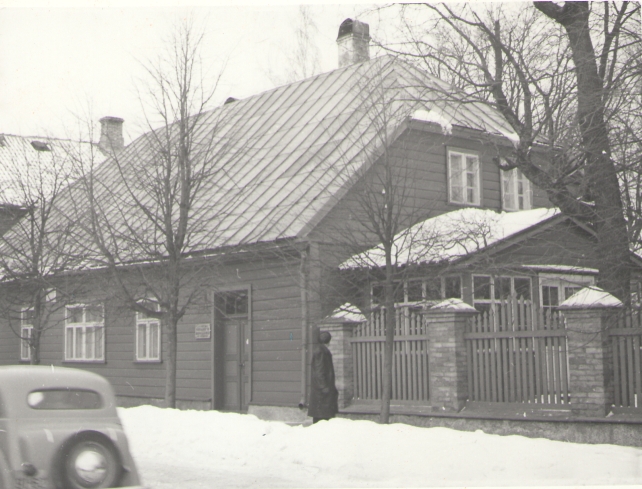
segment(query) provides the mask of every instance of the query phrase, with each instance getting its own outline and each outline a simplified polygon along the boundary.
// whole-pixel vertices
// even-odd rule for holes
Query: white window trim
[[[468,150],[453,148],[447,148],[447,166],[448,180],[447,184],[448,190],[448,199],[449,203],[466,205],[481,206],[482,195],[481,180],[481,164],[479,154]],[[454,178],[452,174],[451,155],[457,155],[462,157],[462,161],[465,165],[466,157],[475,157],[475,184],[474,193],[476,198],[472,202],[467,200],[467,189],[466,182],[463,182],[462,187],[463,191],[462,200],[456,200],[454,199],[452,190]],[[460,178],[464,179],[466,172],[462,170]]]
[[[105,334],[104,307],[102,304],[98,306],[94,305],[80,304],[70,304],[65,307],[65,333],[64,338],[65,346],[64,348],[65,362],[76,362],[89,363],[104,362],[105,356]],[[77,343],[77,334],[87,335],[89,329],[93,334],[100,333],[100,355],[96,355],[95,350],[95,346],[99,343],[94,342],[94,353],[91,357],[87,351],[87,346],[86,335],[81,345],[82,352],[68,352],[68,335],[72,334],[72,349],[75,350]],[[102,321],[87,321],[86,312],[89,307],[99,307],[101,310]],[[76,323],[69,323],[70,316],[68,310],[82,307],[83,311],[83,321]]]
[[[28,339],[23,338],[31,338],[33,333],[33,324],[26,322],[25,318],[25,314],[32,310],[32,308],[23,308],[21,311],[21,327],[20,354],[20,361],[31,361],[31,352]]]
[[[517,167],[510,170],[503,170],[500,168],[502,210],[509,211],[530,210],[532,207],[532,186],[530,182]],[[522,191],[523,205],[520,209],[519,201],[520,195],[518,190],[520,180],[522,183]],[[513,197],[513,206],[506,202],[508,195],[505,187],[509,187],[510,193]],[[502,164],[506,164],[504,160]]]
[[[162,331],[160,318],[142,317],[142,313],[136,312],[135,335],[135,361],[142,363],[157,363],[161,362],[162,346]],[[144,357],[139,355],[139,328],[144,326],[145,332],[145,340],[146,349]],[[151,326],[156,324],[158,331],[156,341],[156,347],[157,355],[152,355],[150,352],[152,345],[152,341],[150,341],[151,333]],[[160,310],[157,303],[156,311]]]

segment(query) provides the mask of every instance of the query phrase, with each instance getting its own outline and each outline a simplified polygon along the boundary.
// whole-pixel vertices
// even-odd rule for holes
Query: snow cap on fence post
[[[571,396],[570,407],[573,415],[581,417],[602,417],[609,413],[615,401],[614,392],[613,357],[612,339],[609,334],[619,309],[623,305],[621,301],[599,287],[590,286],[584,288],[559,305],[559,309],[565,318],[566,330],[569,389]]]
[[[435,303],[424,303],[422,313],[424,318],[428,340],[427,346],[428,350],[429,395],[432,409],[436,411],[453,411],[458,412],[463,409],[469,396],[466,350],[464,335],[468,321],[478,311],[460,299],[452,298]]]
[[[613,295],[596,286],[587,286],[582,289],[560,304],[559,308],[563,310],[574,309],[597,309],[622,307],[623,303]]]
[[[460,312],[477,313],[477,310],[473,307],[466,303],[462,300],[457,298],[449,298],[430,306],[426,309],[436,311],[442,311],[446,310]]]

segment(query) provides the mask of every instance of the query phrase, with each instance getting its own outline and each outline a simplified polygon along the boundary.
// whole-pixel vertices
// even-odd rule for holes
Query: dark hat
[[[330,333],[326,331],[323,331],[319,333],[319,343],[324,344],[326,344],[330,342],[331,338],[332,338]]]

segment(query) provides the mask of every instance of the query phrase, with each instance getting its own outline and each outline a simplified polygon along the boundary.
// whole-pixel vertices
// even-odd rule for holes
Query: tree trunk
[[[392,396],[392,375],[394,344],[394,339],[396,320],[394,302],[394,284],[392,278],[392,266],[389,259],[386,268],[386,278],[384,286],[384,296],[385,314],[384,318],[385,330],[384,357],[381,401],[380,424],[388,424],[390,415],[390,404]]]
[[[568,36],[577,78],[578,120],[581,133],[586,170],[585,174],[588,179],[589,198],[595,202],[595,220],[593,224],[597,237],[597,251],[599,258],[599,278],[601,286],[627,304],[630,300],[630,255],[628,234],[615,165],[611,158],[611,151],[608,130],[605,120],[605,111],[603,82],[599,75],[594,47],[591,40],[589,20],[590,8],[587,2],[566,2],[563,7],[551,2],[534,2],[536,8],[563,26]]]
[[[30,342],[30,365],[39,365],[41,360],[40,359],[40,339],[42,332],[34,327],[32,330],[32,337]]]
[[[171,408],[176,408],[176,383],[177,361],[177,325],[178,319],[175,315],[169,314],[167,320],[167,345],[168,349],[166,367],[166,374],[165,395],[166,407]]]

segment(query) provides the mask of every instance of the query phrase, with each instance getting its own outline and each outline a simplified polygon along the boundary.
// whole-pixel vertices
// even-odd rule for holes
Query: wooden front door
[[[246,318],[240,319],[224,318],[222,327],[222,359],[219,379],[221,386],[220,392],[222,398],[219,403],[219,409],[230,411],[246,412],[249,399],[249,340],[248,322]]]

